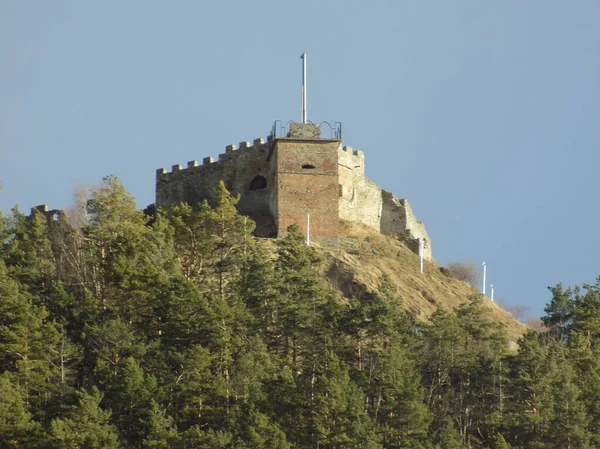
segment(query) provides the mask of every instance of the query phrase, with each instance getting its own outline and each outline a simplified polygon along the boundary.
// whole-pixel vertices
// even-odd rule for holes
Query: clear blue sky
[[[141,207],[153,202],[155,169],[223,153],[225,145],[267,136],[274,119],[300,120],[300,53],[308,52],[308,116],[313,121],[343,121],[344,143],[365,152],[367,175],[381,186],[410,201],[432,238],[434,256],[442,265],[452,261],[488,262],[488,283],[495,283],[496,296],[511,304],[527,305],[537,317],[549,299],[547,285],[593,282],[600,271],[599,205],[597,200],[600,139],[600,1],[482,1],[222,1],[0,1],[0,181],[0,209],[6,213],[16,202],[24,209],[46,202],[52,209],[68,207],[75,186],[93,186],[106,174],[117,174]]]

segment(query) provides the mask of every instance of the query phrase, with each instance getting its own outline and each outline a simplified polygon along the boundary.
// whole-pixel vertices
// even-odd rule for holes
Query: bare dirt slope
[[[343,237],[339,252],[321,247],[326,259],[325,274],[334,289],[340,292],[346,297],[357,296],[365,292],[378,292],[383,278],[387,277],[396,293],[402,298],[405,309],[421,321],[426,321],[439,304],[448,310],[454,310],[466,302],[476,292],[462,281],[448,277],[441,273],[436,262],[425,262],[423,275],[419,270],[419,258],[400,241],[392,237],[379,234],[362,225],[346,223],[342,223]],[[490,300],[483,302],[489,310],[490,319],[499,323],[504,327],[510,339],[515,341],[525,332],[526,327]]]

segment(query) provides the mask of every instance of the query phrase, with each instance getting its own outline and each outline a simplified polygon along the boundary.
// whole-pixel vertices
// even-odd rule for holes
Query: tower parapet
[[[307,123],[299,123],[291,122],[289,128],[287,135],[288,138],[305,139],[321,139],[321,127],[318,125]]]

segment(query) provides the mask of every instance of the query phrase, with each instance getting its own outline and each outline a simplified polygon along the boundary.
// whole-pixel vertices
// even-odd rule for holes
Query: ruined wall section
[[[254,141],[253,146],[248,142],[240,142],[239,149],[234,145],[227,146],[225,153],[219,155],[217,161],[210,157],[204,158],[201,165],[194,161],[188,162],[186,169],[178,165],[173,165],[171,173],[164,169],[158,169],[156,176],[156,207],[166,207],[170,205],[185,202],[194,206],[206,199],[211,205],[215,205],[215,188],[220,180],[224,181],[226,188],[233,193],[240,194],[240,200],[237,207],[240,213],[248,215],[257,222],[257,235],[266,237],[275,234],[273,217],[274,183],[270,162],[266,159],[269,153],[270,143],[261,138]],[[251,190],[252,181],[258,177],[264,177],[266,186]]]
[[[364,177],[364,153],[361,151],[354,151],[351,147],[345,146],[338,151],[340,202],[340,219],[355,222],[363,223],[380,232],[380,220],[382,209],[381,189],[373,182]]]
[[[383,190],[364,176],[364,154],[360,151],[353,151],[351,147],[342,147],[338,153],[340,192],[340,219],[362,223],[384,234],[396,234],[406,241],[414,252],[418,252],[418,238],[425,239],[424,256],[427,260],[432,258],[430,240],[423,223],[416,219],[407,200],[397,198],[390,192]]]
[[[384,234],[397,234],[401,236],[415,253],[418,253],[418,239],[424,238],[424,258],[428,260],[432,259],[431,243],[423,222],[417,220],[407,199],[397,199],[391,192],[382,189],[382,211],[380,232]]]

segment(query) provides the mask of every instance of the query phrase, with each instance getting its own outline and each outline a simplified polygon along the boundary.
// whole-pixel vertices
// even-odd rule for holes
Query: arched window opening
[[[256,176],[256,178],[255,176],[251,182],[249,191],[250,190],[258,190],[265,189],[267,186],[267,182],[266,178],[260,175]]]
[[[315,169],[315,166],[311,164],[305,164],[301,166],[303,167],[301,168],[306,169]]]

